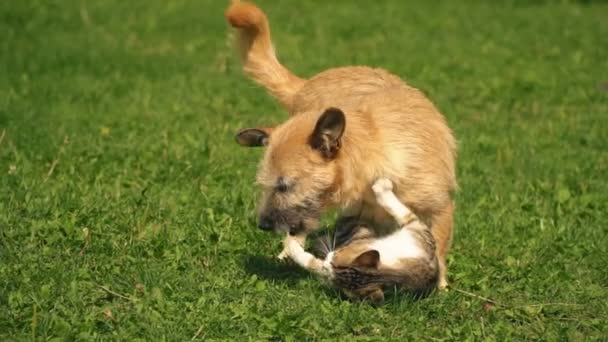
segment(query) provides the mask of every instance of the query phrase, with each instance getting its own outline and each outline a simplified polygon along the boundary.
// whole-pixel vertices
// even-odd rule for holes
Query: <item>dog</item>
[[[272,44],[269,23],[265,14],[253,4],[234,0],[225,13],[227,20],[238,32],[241,57],[244,71],[279,101],[290,115],[286,121],[274,127],[247,128],[237,132],[236,139],[240,145],[249,147],[264,146],[265,151],[257,172],[257,181],[263,190],[259,211],[259,228],[270,231],[287,231],[285,247],[293,238],[303,245],[307,234],[318,228],[320,216],[329,209],[338,208],[341,216],[338,222],[354,217],[370,222],[374,227],[397,228],[397,222],[377,204],[372,189],[373,182],[380,178],[387,178],[394,184],[396,196],[430,226],[437,246],[436,250],[440,273],[439,288],[447,287],[446,256],[450,247],[455,205],[451,195],[457,188],[455,169],[456,143],[444,117],[422,92],[408,85],[398,77],[382,69],[360,66],[340,67],[327,70],[307,79],[296,76],[278,61]],[[285,248],[279,257],[287,256]]]

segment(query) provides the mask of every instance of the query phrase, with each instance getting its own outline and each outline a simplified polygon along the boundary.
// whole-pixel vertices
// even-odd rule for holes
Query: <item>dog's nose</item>
[[[272,219],[267,216],[264,216],[260,218],[259,222],[258,227],[262,230],[268,231],[273,229],[274,227],[274,223]]]

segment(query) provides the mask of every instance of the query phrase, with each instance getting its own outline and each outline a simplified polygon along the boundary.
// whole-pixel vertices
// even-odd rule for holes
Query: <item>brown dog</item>
[[[447,285],[445,260],[451,241],[454,205],[450,194],[456,188],[455,165],[456,148],[454,138],[444,118],[430,101],[418,90],[409,86],[399,78],[383,70],[364,67],[344,67],[327,70],[307,80],[297,77],[277,61],[271,41],[269,25],[264,13],[253,4],[235,1],[227,10],[226,17],[233,27],[238,28],[244,70],[256,81],[267,89],[288,111],[291,116],[288,120],[274,128],[253,128],[240,131],[237,136],[238,143],[244,146],[266,146],[266,150],[258,171],[257,182],[265,189],[260,211],[259,228],[266,230],[283,230],[289,232],[287,240],[296,238],[302,244],[308,232],[317,228],[320,215],[328,208],[340,208],[344,217],[355,216],[378,226],[398,227],[392,218],[376,203],[371,186],[380,177],[388,178],[395,186],[396,195],[422,219],[430,225],[437,244],[437,254],[440,265],[440,288]]]

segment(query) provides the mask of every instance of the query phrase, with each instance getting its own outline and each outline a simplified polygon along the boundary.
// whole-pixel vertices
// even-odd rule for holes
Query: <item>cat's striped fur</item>
[[[435,242],[428,226],[419,220],[417,216],[398,200],[392,190],[392,183],[387,179],[380,179],[374,183],[373,188],[377,202],[401,225],[398,230],[386,236],[377,236],[375,232],[364,225],[354,222],[342,226],[331,241],[324,242],[326,255],[318,258],[307,252],[297,243],[289,244],[289,255],[299,265],[328,279],[337,287],[350,297],[368,299],[376,302],[384,300],[384,290],[395,287],[407,290],[417,295],[427,294],[437,286],[439,275],[437,259],[435,253]]]

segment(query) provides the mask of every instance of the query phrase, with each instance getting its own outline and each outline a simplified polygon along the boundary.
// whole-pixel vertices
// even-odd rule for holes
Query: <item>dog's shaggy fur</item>
[[[396,195],[422,219],[430,225],[437,244],[437,254],[440,265],[440,287],[447,286],[445,258],[451,242],[454,205],[451,194],[456,188],[455,166],[456,148],[454,138],[444,118],[430,101],[419,91],[385,70],[359,66],[329,69],[306,80],[296,76],[278,62],[272,45],[269,25],[265,14],[253,4],[235,1],[226,12],[227,19],[238,31],[244,70],[258,83],[266,88],[284,107],[291,115],[288,120],[274,128],[265,127],[242,130],[237,136],[237,141],[243,146],[266,146],[265,154],[258,171],[258,181],[264,189],[260,215],[260,227],[268,230],[285,229],[302,243],[307,233],[318,226],[318,219],[322,212],[331,207],[340,207],[344,216],[358,216],[376,226],[397,226],[391,217],[376,202],[370,185],[377,179],[384,176],[394,183]]]

